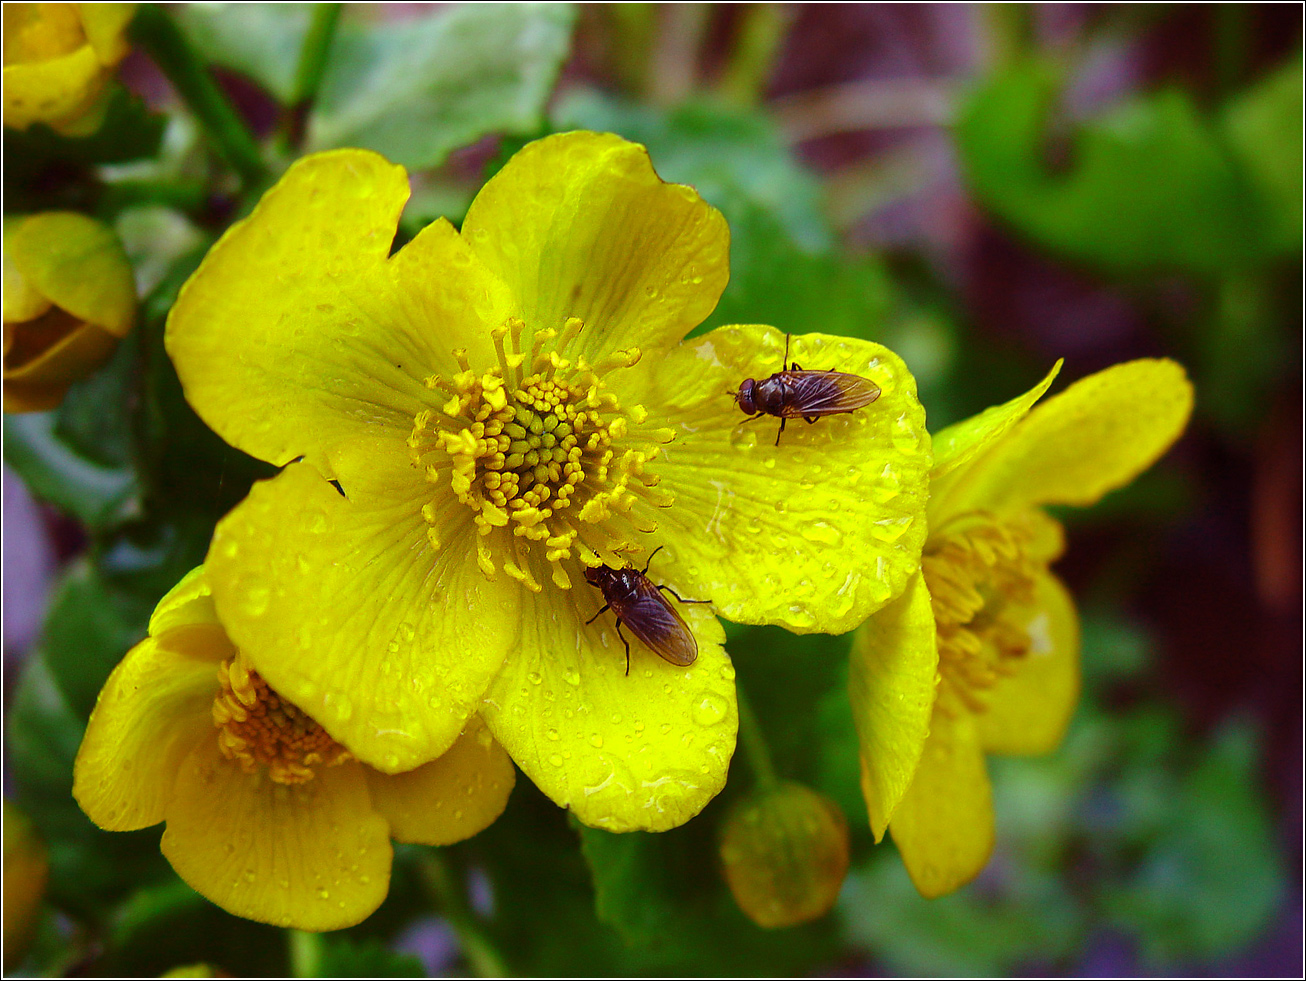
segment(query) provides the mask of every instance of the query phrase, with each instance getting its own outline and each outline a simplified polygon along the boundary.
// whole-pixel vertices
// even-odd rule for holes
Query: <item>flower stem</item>
[[[739,717],[739,741],[760,789],[766,790],[774,787],[779,783],[764,735],[756,715],[741,686],[737,684],[736,689]]]
[[[320,976],[322,953],[322,934],[298,930],[287,930],[291,976],[298,978],[315,978]]]
[[[267,178],[267,169],[254,137],[218,87],[171,17],[160,5],[142,3],[132,23],[131,34],[134,41],[145,50],[167,77],[197,117],[222,156],[239,175],[247,191],[260,188]]]
[[[506,966],[501,956],[482,930],[446,862],[435,848],[422,849],[417,861],[420,875],[429,895],[458,938],[462,951],[476,975],[482,977],[509,977]]]
[[[775,3],[756,3],[745,7],[742,26],[720,83],[719,90],[725,98],[740,105],[750,107],[758,105],[764,96],[774,67],[775,61],[795,14],[789,6]]]
[[[297,67],[294,92],[297,111],[306,111],[315,97],[325,72],[328,53],[336,32],[343,5],[339,3],[316,3],[313,9],[309,26],[303,42]]]

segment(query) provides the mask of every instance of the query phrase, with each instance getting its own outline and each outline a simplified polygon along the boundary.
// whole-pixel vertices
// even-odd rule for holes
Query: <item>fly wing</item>
[[[869,380],[858,375],[833,371],[791,370],[782,373],[789,390],[783,414],[790,418],[831,415],[855,410],[863,407],[878,399],[881,388]]]
[[[641,641],[666,661],[677,665],[686,666],[694,663],[698,654],[697,642],[686,623],[671,603],[649,579],[641,578],[634,593],[618,610],[624,624]]]

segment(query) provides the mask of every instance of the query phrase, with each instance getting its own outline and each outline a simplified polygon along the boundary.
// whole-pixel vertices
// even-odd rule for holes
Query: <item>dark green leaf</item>
[[[462,5],[415,20],[367,25],[341,23],[307,130],[312,149],[361,145],[406,166],[421,169],[439,164],[451,151],[491,133],[526,133],[536,128],[569,45],[574,10],[567,4],[523,4]]]
[[[375,938],[358,940],[347,937],[330,937],[324,943],[319,972],[320,977],[368,978],[379,977],[424,977],[425,973],[420,960],[413,955],[397,953]]]

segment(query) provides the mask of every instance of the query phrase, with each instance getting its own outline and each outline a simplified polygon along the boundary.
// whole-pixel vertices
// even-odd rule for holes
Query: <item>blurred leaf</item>
[[[639,832],[617,834],[579,826],[582,852],[593,876],[596,912],[600,920],[613,926],[628,944],[646,946],[675,944],[674,915],[666,883],[661,880],[667,869],[660,859],[656,835]]]
[[[311,17],[312,3],[192,3],[172,10],[189,41],[206,60],[249,77],[286,105],[294,100],[296,75],[301,50]]]
[[[987,80],[960,110],[955,132],[965,172],[976,197],[996,214],[1045,247],[1116,274],[1172,269],[1211,273],[1255,263],[1266,255],[1268,243],[1258,224],[1246,182],[1212,126],[1200,117],[1190,97],[1181,90],[1167,90],[1134,98],[1086,124],[1078,131],[1065,173],[1055,173],[1043,162],[1049,110],[1057,91],[1058,79],[1048,67],[1028,63]]]
[[[577,128],[612,132],[647,146],[658,175],[665,181],[692,185],[711,204],[722,210],[732,228],[732,264],[735,260],[736,224],[759,210],[778,224],[785,236],[808,253],[830,248],[833,239],[822,210],[822,192],[816,176],[798,164],[770,118],[758,112],[709,103],[688,103],[666,111],[613,98],[592,90],[580,90],[563,97],[551,115],[558,130]]]
[[[46,665],[73,712],[82,720],[88,718],[103,684],[113,669],[132,646],[145,636],[148,619],[154,604],[109,588],[99,573],[84,559],[71,567],[53,595],[45,623],[42,641]]]
[[[1131,876],[1124,883],[1107,882],[1104,893],[1105,912],[1116,925],[1137,934],[1145,957],[1154,962],[1210,958],[1233,952],[1254,939],[1267,925],[1282,895],[1283,874],[1265,799],[1255,784],[1256,742],[1248,726],[1234,724],[1222,731],[1208,750],[1178,782],[1175,793],[1166,800],[1164,825]]]
[[[425,977],[422,962],[414,955],[397,953],[375,938],[359,940],[341,936],[325,939],[318,976],[325,977],[362,978],[385,977]]]
[[[1228,142],[1249,176],[1261,205],[1263,233],[1273,248],[1287,252],[1300,251],[1302,238],[1303,96],[1303,75],[1301,61],[1285,65],[1231,102],[1225,109],[1222,121]]]
[[[415,169],[435,166],[453,150],[492,133],[520,133],[536,127],[568,49],[574,12],[568,4],[466,4],[417,19],[363,26],[343,23],[336,38],[308,128],[311,149],[358,145],[381,153],[393,161]]]

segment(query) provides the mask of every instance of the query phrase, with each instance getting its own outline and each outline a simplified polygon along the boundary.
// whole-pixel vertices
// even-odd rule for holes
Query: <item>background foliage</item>
[[[73,206],[114,223],[129,249],[143,299],[139,327],[100,373],[76,386],[57,412],[4,418],[4,460],[37,499],[62,565],[33,649],[6,648],[6,791],[33,820],[51,849],[47,908],[24,971],[151,975],[201,961],[236,974],[418,975],[425,970],[565,974],[756,974],[875,969],[903,974],[1293,972],[1301,949],[1300,772],[1299,603],[1302,71],[1300,22],[1291,8],[1267,6],[1036,7],[506,4],[425,10],[297,4],[146,7],[103,131],[73,140],[41,127],[4,134],[6,212]],[[1085,695],[1065,746],[1047,759],[992,761],[1000,836],[992,864],[975,884],[941,901],[917,897],[891,845],[870,842],[845,691],[847,639],[730,627],[729,647],[782,777],[808,783],[840,804],[853,831],[853,869],[835,913],[805,928],[763,932],[736,908],[717,871],[716,826],[753,777],[738,763],[724,792],[691,824],[661,836],[582,830],[522,779],[501,821],[432,864],[422,848],[398,848],[390,897],[374,917],[313,947],[217,910],[179,881],[158,852],[159,830],[107,835],[87,821],[70,797],[72,759],[96,694],[161,595],[203,556],[214,522],[269,470],[222,443],[190,412],[162,346],[163,322],[177,291],[209,246],[298,153],[339,145],[368,146],[411,168],[414,188],[400,238],[441,214],[458,221],[479,184],[527,139],[570,128],[609,130],[646,144],[663,178],[692,184],[729,218],[732,280],[709,324],[755,322],[874,338],[901,352],[917,376],[933,429],[1024,390],[1063,354],[1070,379],[1130,357],[1167,353],[1185,362],[1198,384],[1198,411],[1189,433],[1165,463],[1087,513],[1067,512],[1071,547],[1059,569],[1075,588],[1084,618]],[[172,28],[206,79],[216,80],[250,146],[230,141],[165,79]],[[11,516],[6,510],[6,576],[25,576],[10,560]]]

